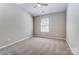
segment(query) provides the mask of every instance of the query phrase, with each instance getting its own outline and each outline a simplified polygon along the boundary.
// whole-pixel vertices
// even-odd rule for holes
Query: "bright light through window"
[[[41,21],[41,32],[49,32],[49,18],[42,18]]]

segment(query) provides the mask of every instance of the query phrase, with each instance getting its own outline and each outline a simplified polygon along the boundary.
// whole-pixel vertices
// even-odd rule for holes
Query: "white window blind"
[[[41,32],[49,32],[49,18],[42,18],[41,21]]]

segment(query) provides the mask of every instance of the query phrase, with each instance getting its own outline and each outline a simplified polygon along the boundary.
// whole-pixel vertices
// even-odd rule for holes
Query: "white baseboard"
[[[65,40],[65,38],[56,37],[52,37],[52,38],[59,39]]]
[[[74,55],[75,55],[75,54],[73,50],[67,40],[66,41],[69,46],[69,47]]]
[[[74,56],[75,55],[79,55],[79,48],[71,48],[69,44],[68,44]]]
[[[14,42],[1,47],[0,46],[0,50],[4,48],[8,47],[17,43],[30,38],[33,36],[31,34],[31,36],[24,38],[20,40]]]
[[[34,37],[38,37],[45,38],[53,39],[57,39],[66,40],[65,38],[57,37],[43,37],[36,35],[38,36],[34,35]]]

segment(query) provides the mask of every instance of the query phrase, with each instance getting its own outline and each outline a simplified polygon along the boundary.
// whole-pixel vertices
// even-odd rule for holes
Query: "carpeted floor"
[[[3,55],[72,55],[72,53],[66,41],[65,40],[51,39],[42,38],[36,37],[34,37],[30,39],[27,39],[18,43],[11,46],[7,47],[4,49],[0,50],[0,54]]]

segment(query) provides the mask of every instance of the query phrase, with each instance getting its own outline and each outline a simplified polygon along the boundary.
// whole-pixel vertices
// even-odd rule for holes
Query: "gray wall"
[[[0,47],[13,43],[16,41],[26,38],[32,36],[33,29],[33,25],[32,16],[30,15],[24,10],[19,6],[14,4],[0,4]]]
[[[38,16],[34,17],[34,21],[33,19],[34,23],[34,35],[37,36],[51,38],[58,38],[62,39],[66,37],[66,13],[64,12],[59,12],[61,13],[48,14],[49,15]],[[44,18],[47,17],[49,18],[49,32],[42,32],[39,30],[41,30],[40,26],[41,18]]]
[[[75,54],[79,54],[79,4],[76,3],[76,4],[73,3],[68,5],[67,14],[67,23],[66,21],[67,25],[67,41],[72,50],[73,53]]]

